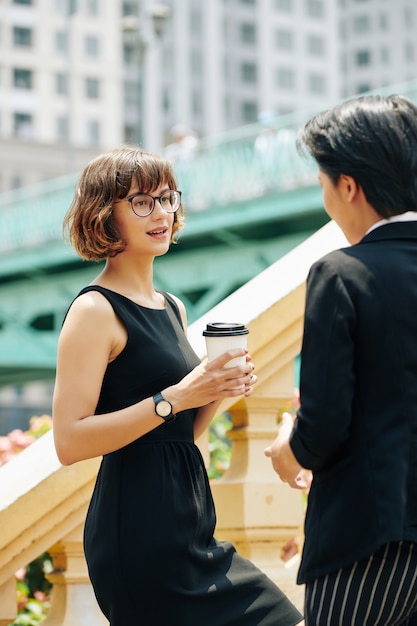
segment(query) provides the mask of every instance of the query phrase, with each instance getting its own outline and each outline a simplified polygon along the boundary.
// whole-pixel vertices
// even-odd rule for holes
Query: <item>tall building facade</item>
[[[338,26],[340,45],[339,53],[341,78],[341,98],[388,86],[417,79],[417,41],[416,37],[417,19],[417,4],[414,0],[345,0],[339,0]]]
[[[0,191],[63,175],[77,170],[100,149],[120,143],[123,124],[123,103],[122,52],[119,1],[86,0],[77,4],[74,0],[0,0]]]
[[[416,0],[232,0],[51,0],[0,0],[0,192],[78,170],[95,154],[125,142],[138,143],[147,149],[158,151],[172,139],[170,129],[181,122],[191,128],[201,137],[211,136],[257,121],[261,113],[279,115],[299,109],[315,110],[341,98],[417,77],[415,31],[417,16]]]

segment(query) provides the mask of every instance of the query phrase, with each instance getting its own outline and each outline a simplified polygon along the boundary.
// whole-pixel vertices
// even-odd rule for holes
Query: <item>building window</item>
[[[29,90],[32,89],[32,70],[16,68],[13,71],[13,83],[14,87],[21,89],[25,89]]]
[[[134,82],[126,82],[124,90],[124,103],[126,107],[130,109],[139,107],[139,100],[140,102],[138,84]]]
[[[363,84],[359,84],[356,89],[356,94],[361,94],[369,92],[372,88],[370,84],[368,83],[361,83]]]
[[[241,109],[242,113],[242,119],[245,123],[249,123],[256,122],[258,114],[257,108],[257,104],[254,102],[249,102],[247,101],[242,103]]]
[[[94,16],[98,16],[99,14],[99,1],[97,0],[86,0],[86,11],[87,15]]]
[[[415,60],[414,47],[413,43],[411,42],[407,42],[406,41],[404,50],[405,52],[405,60],[413,62]]]
[[[123,46],[123,60],[126,65],[131,66],[137,65],[137,51],[136,47],[125,43]]]
[[[22,139],[31,139],[33,135],[33,120],[31,115],[26,113],[14,113],[14,131],[16,136]]]
[[[407,7],[404,11],[404,18],[405,26],[408,28],[413,28],[414,24],[414,13],[412,9]]]
[[[294,71],[290,68],[278,68],[276,75],[276,82],[278,87],[289,90],[293,90],[295,86],[295,76]]]
[[[314,56],[322,56],[325,54],[325,50],[324,39],[317,35],[309,35],[307,41],[307,49],[308,53]]]
[[[85,38],[85,53],[87,57],[93,58],[97,58],[99,55],[99,40],[96,36],[87,35]]]
[[[122,15],[125,16],[138,16],[138,6],[137,2],[124,1],[123,3],[122,10]]]
[[[11,179],[11,189],[19,189],[24,185],[24,181],[22,176],[18,174],[14,174]]]
[[[363,51],[358,51],[356,54],[356,65],[359,66],[366,66],[370,64],[371,59],[371,55],[369,50],[361,50]]]
[[[355,33],[365,33],[370,31],[370,21],[369,16],[365,15],[361,15],[363,16],[356,16],[353,21],[353,29]]]
[[[76,3],[77,5],[77,0],[55,0],[55,10],[57,14],[64,15],[71,15],[76,12],[77,8]]]
[[[241,66],[241,75],[242,81],[254,83],[257,79],[257,68],[255,63],[249,62],[243,62]]]
[[[13,0],[14,5],[15,4],[22,5],[32,5],[32,0]]]
[[[248,44],[252,44],[256,43],[256,29],[254,24],[250,23],[242,23],[240,26],[240,38],[242,42]]]
[[[85,83],[85,93],[87,98],[90,99],[98,99],[99,97],[99,80],[96,78],[86,78]]]
[[[61,141],[67,141],[69,137],[69,124],[68,117],[64,116],[56,118],[56,129],[57,139]]]
[[[388,64],[390,60],[390,52],[389,48],[385,47],[382,47],[380,53],[381,51],[381,62],[385,64]]]
[[[55,90],[57,94],[62,95],[68,95],[69,92],[68,87],[68,75],[64,73],[58,73],[56,75]]]
[[[162,92],[162,105],[163,109],[167,114],[172,108],[172,90],[168,88],[164,88]]]
[[[203,102],[202,95],[200,90],[193,90],[192,95],[192,109],[193,115],[198,116],[202,114],[203,110]]]
[[[90,145],[98,145],[100,140],[100,123],[96,120],[87,120],[87,140]]]
[[[195,10],[191,10],[190,17],[190,26],[192,35],[195,36],[199,37],[202,33],[202,16],[200,11]]]
[[[203,70],[203,61],[201,52],[198,50],[194,50],[191,56],[190,62],[191,64],[191,72],[193,76],[197,77],[201,77]]]
[[[32,47],[32,32],[33,32],[31,28],[19,27],[13,27],[13,42],[15,46]]]
[[[381,13],[379,19],[380,29],[384,31],[388,30],[389,26],[389,22],[387,14],[383,13]]]
[[[64,31],[59,31],[55,33],[55,50],[60,53],[66,54],[68,51],[68,33]]]
[[[305,0],[306,4],[306,14],[311,17],[318,18],[322,18],[324,15],[324,9],[322,0]]]
[[[278,29],[275,36],[277,48],[281,50],[293,50],[294,46],[294,33],[287,29]]]
[[[282,12],[291,13],[293,10],[293,0],[276,0],[276,8],[277,10]]]
[[[127,143],[133,143],[135,142],[136,134],[136,127],[132,125],[128,124],[127,123],[124,127],[124,142]]]
[[[310,74],[308,77],[308,89],[310,93],[314,94],[321,95],[325,94],[326,89],[326,85],[325,76],[321,74]]]

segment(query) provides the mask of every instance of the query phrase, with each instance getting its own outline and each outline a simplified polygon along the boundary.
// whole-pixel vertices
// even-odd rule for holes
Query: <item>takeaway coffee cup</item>
[[[249,330],[241,323],[214,322],[208,323],[203,333],[206,343],[208,361],[211,361],[231,349],[240,348],[247,349],[247,337]],[[242,357],[238,357],[231,360],[224,366],[228,368],[246,363],[246,358],[244,354]]]

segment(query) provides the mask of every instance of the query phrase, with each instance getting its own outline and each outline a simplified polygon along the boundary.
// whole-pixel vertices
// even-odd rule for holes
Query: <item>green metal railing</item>
[[[297,155],[295,144],[296,130],[304,119],[302,115],[283,118],[274,128],[266,129],[258,124],[245,128],[243,132],[222,136],[210,141],[201,141],[198,151],[186,165],[174,165],[179,187],[182,191],[185,210],[190,215],[209,209],[246,201],[308,185],[316,178],[312,164]],[[79,174],[72,174],[61,178],[51,180],[0,195],[0,254],[62,240],[62,223],[64,215],[71,202]]]
[[[190,216],[198,212],[242,202],[309,186],[316,181],[316,167],[309,160],[298,156],[295,144],[296,132],[315,111],[305,111],[283,116],[268,128],[260,124],[249,125],[215,137],[201,140],[198,151],[188,164],[175,166],[180,188],[183,192],[184,206]],[[65,177],[48,181],[14,191],[0,194],[0,255],[17,249],[37,247],[49,242],[62,241],[62,219],[72,199],[79,174],[72,174]],[[417,103],[417,80],[399,85],[378,89],[375,93],[401,93]]]

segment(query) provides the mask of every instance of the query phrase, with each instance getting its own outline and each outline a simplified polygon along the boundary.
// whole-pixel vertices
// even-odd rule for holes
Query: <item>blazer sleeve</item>
[[[305,468],[318,471],[325,467],[348,440],[351,423],[355,380],[354,367],[354,342],[356,311],[349,292],[348,283],[339,272],[340,260],[337,252],[325,257],[313,265],[308,275],[300,376],[300,404],[290,441],[291,448],[298,462]]]

